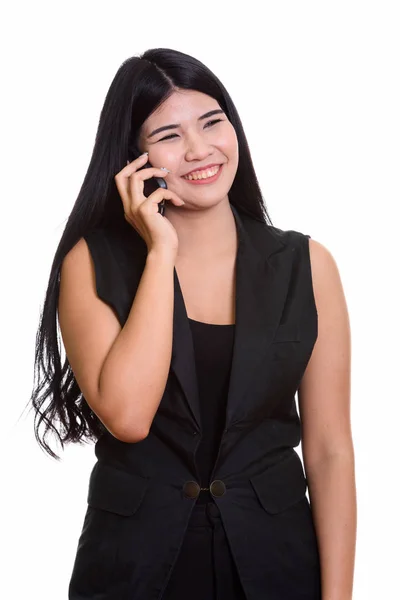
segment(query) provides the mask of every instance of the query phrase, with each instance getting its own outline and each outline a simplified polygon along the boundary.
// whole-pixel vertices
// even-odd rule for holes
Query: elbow
[[[141,431],[140,432],[136,431],[132,432],[132,431],[128,432],[124,431],[120,432],[117,439],[118,439],[123,442],[128,443],[137,443],[143,441],[148,435],[148,431],[145,432]]]
[[[102,411],[101,416],[98,410],[96,414],[103,424],[113,437],[120,441],[127,443],[137,443],[144,440],[149,435],[149,426],[137,424],[140,419],[137,418],[132,415],[127,416],[126,412],[116,415],[115,411],[106,410],[108,411]],[[133,421],[136,425],[132,426]]]
[[[137,443],[144,440],[148,435],[150,431],[146,428],[134,428],[123,425],[113,423],[112,426],[107,426],[107,428],[114,437],[120,441],[127,443]]]

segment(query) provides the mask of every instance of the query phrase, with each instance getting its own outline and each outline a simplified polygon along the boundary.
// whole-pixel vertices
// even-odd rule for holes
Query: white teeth
[[[220,166],[215,166],[215,167],[202,171],[198,171],[186,176],[184,176],[184,178],[190,180],[194,180],[205,179],[214,175],[218,172]]]

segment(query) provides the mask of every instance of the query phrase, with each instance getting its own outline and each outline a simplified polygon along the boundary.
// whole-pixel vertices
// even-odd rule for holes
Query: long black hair
[[[141,126],[148,116],[176,90],[182,89],[199,91],[215,99],[223,110],[235,129],[239,148],[239,159],[237,172],[229,193],[229,200],[238,210],[259,221],[272,225],[265,205],[252,162],[248,145],[238,113],[226,89],[216,76],[200,61],[184,53],[166,48],[155,48],[125,60],[118,70],[107,93],[100,117],[91,158],[82,186],[68,219],[52,263],[44,304],[36,337],[35,352],[34,387],[29,403],[35,412],[34,427],[35,437],[42,448],[55,459],[60,459],[46,442],[47,435],[53,431],[64,449],[64,443],[80,443],[97,440],[105,428],[85,400],[66,357],[62,366],[58,342],[58,306],[61,265],[65,256],[83,236],[96,227],[126,226],[122,203],[113,177],[126,165],[132,148],[136,148]],[[44,429],[42,438],[39,431],[43,423]]]

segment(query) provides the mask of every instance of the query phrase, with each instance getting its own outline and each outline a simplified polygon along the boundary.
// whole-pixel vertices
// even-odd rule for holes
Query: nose
[[[194,133],[187,137],[187,142],[185,156],[187,162],[195,161],[196,160],[200,161],[210,155],[214,153],[213,147],[207,142],[202,134]]]

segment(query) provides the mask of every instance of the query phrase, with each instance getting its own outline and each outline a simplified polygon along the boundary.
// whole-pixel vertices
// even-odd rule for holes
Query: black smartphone
[[[160,187],[164,189],[168,189],[167,184],[165,179],[161,177],[153,177],[144,181],[144,195],[147,197],[156,190]],[[128,158],[129,162],[139,157],[141,153],[135,147],[131,147],[128,152]],[[163,217],[165,210],[165,198],[158,205],[158,211]],[[148,160],[145,165],[138,170],[146,168],[152,167],[151,163]]]

